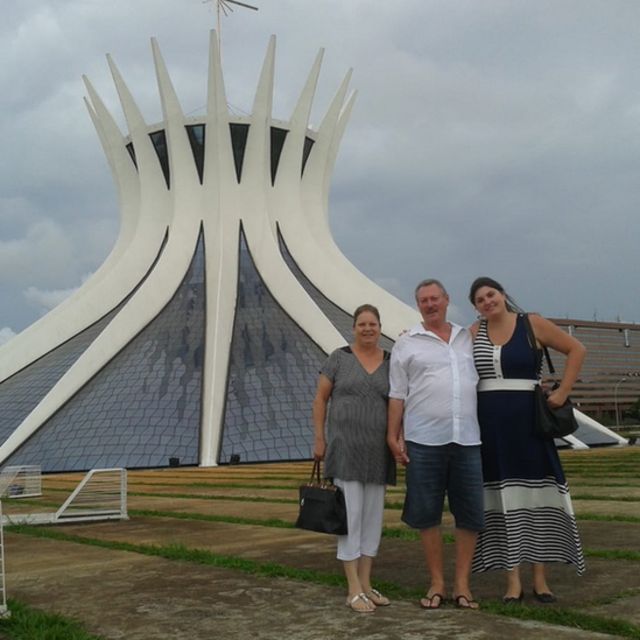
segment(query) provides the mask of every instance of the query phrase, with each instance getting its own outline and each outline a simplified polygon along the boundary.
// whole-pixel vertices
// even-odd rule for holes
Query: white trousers
[[[363,556],[376,557],[381,538],[383,519],[385,491],[385,485],[377,484],[367,484],[356,481],[344,481],[334,477],[334,484],[342,489],[345,497],[347,515],[348,535],[338,536],[337,553],[337,558],[342,561],[351,561]]]

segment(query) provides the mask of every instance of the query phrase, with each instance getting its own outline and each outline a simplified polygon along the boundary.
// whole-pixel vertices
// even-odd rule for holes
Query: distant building
[[[640,398],[640,324],[590,321],[571,319],[551,319],[562,329],[582,342],[587,349],[587,355],[579,380],[575,386],[571,396],[580,406],[581,410],[595,418],[600,418],[606,415],[615,417],[617,410],[621,419],[623,411],[627,409]],[[564,358],[558,357],[553,365],[561,372]]]

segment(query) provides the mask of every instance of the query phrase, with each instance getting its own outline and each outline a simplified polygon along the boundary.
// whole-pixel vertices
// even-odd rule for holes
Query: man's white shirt
[[[472,338],[469,330],[451,322],[451,335],[448,343],[419,323],[397,340],[392,351],[390,363],[390,398],[404,400],[403,426],[405,439],[423,445],[437,446],[452,443],[468,446],[480,444],[480,431],[477,418],[477,389],[478,376],[473,361]]]

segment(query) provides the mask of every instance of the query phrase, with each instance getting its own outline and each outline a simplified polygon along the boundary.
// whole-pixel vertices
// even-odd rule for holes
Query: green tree
[[[625,417],[631,418],[631,419],[640,421],[640,396],[634,403],[631,407],[624,412]]]

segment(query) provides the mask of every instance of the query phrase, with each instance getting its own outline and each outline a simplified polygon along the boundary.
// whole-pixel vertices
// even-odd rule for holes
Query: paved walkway
[[[422,611],[415,601],[398,600],[370,615],[355,614],[344,606],[344,588],[324,586],[289,579],[256,577],[238,570],[226,569],[26,535],[9,532],[5,536],[8,595],[30,605],[78,619],[90,631],[108,639],[146,640],[167,639],[253,638],[259,640],[286,638],[305,640],[368,638],[373,640],[458,638],[471,640],[558,639],[590,639],[612,637],[571,628],[477,612],[457,610],[450,605],[438,611]],[[229,556],[326,572],[339,572],[332,537],[290,529],[157,517],[133,517],[130,521],[66,525],[55,530],[88,538],[160,546],[176,544]],[[625,621],[640,625],[640,564],[636,561],[589,559],[587,576],[579,579],[569,567],[551,566],[550,581],[560,598],[562,607]],[[133,495],[129,507],[263,518],[294,519],[296,504],[167,498]],[[374,571],[379,580],[417,589],[423,588],[426,578],[418,542],[385,538]],[[585,548],[637,550],[638,526],[632,523],[582,522],[581,527]],[[501,596],[501,578],[490,573],[473,577],[475,597],[484,602]],[[220,480],[222,471],[185,470],[171,476],[177,478]],[[130,491],[160,491],[139,478],[130,474]],[[391,509],[386,515],[387,524],[397,524],[398,512]],[[153,477],[164,483],[170,475],[158,473]],[[529,595],[527,605],[537,606]],[[446,551],[450,556],[454,548],[448,545]],[[229,488],[229,498],[238,490]],[[450,561],[446,573],[452,574]]]
[[[36,607],[58,612],[82,621],[90,631],[109,639],[144,640],[168,639],[183,640],[209,640],[213,637],[236,639],[267,639],[294,638],[298,640],[369,638],[373,640],[443,638],[507,640],[526,638],[531,640],[603,638],[607,636],[561,627],[448,608],[432,612],[423,611],[413,602],[397,602],[370,615],[356,615],[343,606],[343,590],[284,579],[273,579],[250,576],[239,571],[215,568],[72,543],[9,534],[7,538],[9,595]],[[286,540],[273,539],[268,556],[275,562],[289,559],[292,552],[302,554],[304,548],[315,547],[313,542],[303,542],[292,549]],[[127,534],[127,523],[119,526],[102,525],[82,526],[83,535],[104,534],[107,527],[113,533]],[[264,555],[269,546],[263,542],[260,555]]]

